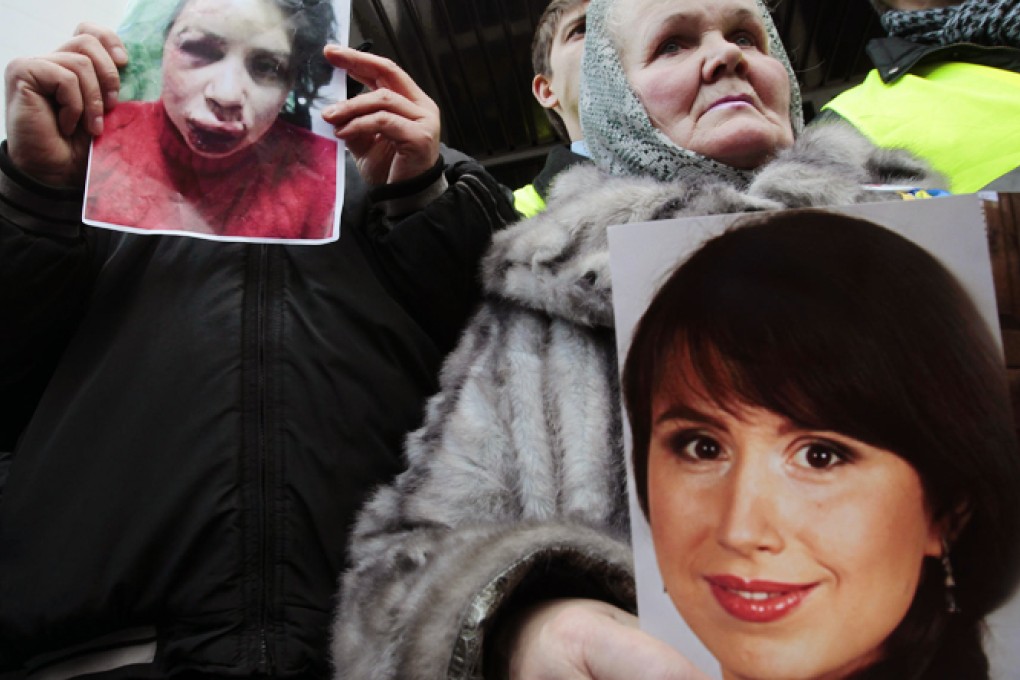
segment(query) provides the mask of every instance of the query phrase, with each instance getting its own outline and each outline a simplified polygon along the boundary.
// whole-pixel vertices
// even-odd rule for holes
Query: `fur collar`
[[[486,293],[587,327],[611,327],[613,322],[606,229],[612,225],[678,217],[788,208],[853,204],[877,198],[862,185],[892,183],[928,188],[945,186],[945,182],[921,161],[904,151],[876,148],[847,123],[835,122],[809,127],[791,148],[757,171],[747,186],[735,186],[713,177],[687,178],[665,183],[648,178],[613,177],[587,164],[562,172],[553,183],[546,212],[499,232],[481,265]]]

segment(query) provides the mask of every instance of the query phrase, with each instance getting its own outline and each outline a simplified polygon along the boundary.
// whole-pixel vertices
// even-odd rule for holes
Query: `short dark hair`
[[[531,56],[534,75],[552,75],[552,70],[550,59],[551,51],[557,29],[563,15],[586,2],[588,0],[552,0],[541,15],[536,26],[532,42]],[[556,133],[563,141],[570,142],[570,137],[562,118],[553,110],[544,107],[545,113]]]
[[[696,395],[729,410],[742,403],[765,408],[806,427],[832,430],[895,453],[918,472],[932,519],[946,523],[961,613],[946,612],[943,571],[937,559],[927,558],[910,611],[885,643],[885,657],[858,676],[873,678],[987,677],[988,664],[981,645],[981,620],[1010,596],[1020,575],[1020,453],[1014,433],[1003,358],[981,315],[955,278],[925,250],[891,231],[864,220],[818,210],[785,211],[744,220],[737,227],[710,240],[667,278],[637,326],[624,366],[622,389],[632,434],[635,481],[642,509],[647,516],[647,464],[653,398],[663,390],[701,390]]]
[[[323,56],[323,48],[331,40],[335,38],[337,23],[331,0],[263,0],[272,3],[279,8],[288,22],[293,43],[289,68],[291,87],[295,101],[288,102],[288,108],[307,108],[314,102],[320,89],[332,79],[333,69]],[[169,33],[182,11],[193,0],[180,0],[171,15],[166,26],[165,35]]]

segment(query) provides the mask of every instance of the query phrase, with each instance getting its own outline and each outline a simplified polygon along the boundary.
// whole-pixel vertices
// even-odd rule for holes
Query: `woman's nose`
[[[711,35],[705,37],[702,47],[705,53],[703,65],[703,81],[708,82],[714,82],[724,77],[734,75],[745,76],[747,69],[747,62],[744,54],[740,47],[721,35]]]
[[[781,525],[780,510],[782,489],[776,488],[767,470],[744,464],[732,468],[720,490],[721,504],[718,516],[717,539],[720,544],[744,556],[750,556],[759,552],[780,552],[784,547],[783,534]]]
[[[248,81],[248,75],[243,63],[228,58],[220,61],[220,68],[215,70],[206,88],[205,95],[211,109],[220,119],[230,119],[239,116],[247,95]]]

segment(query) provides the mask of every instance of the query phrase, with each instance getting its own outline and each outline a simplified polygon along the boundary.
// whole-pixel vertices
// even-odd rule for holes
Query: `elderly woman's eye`
[[[758,39],[753,35],[746,32],[741,32],[733,37],[731,41],[735,44],[741,47],[749,47],[753,48],[758,47]]]
[[[654,53],[655,56],[660,56],[678,53],[682,49],[681,42],[677,39],[673,38],[669,38],[658,45]]]
[[[582,19],[572,27],[567,34],[567,38],[568,40],[575,37],[580,37],[586,35],[586,19]]]
[[[802,447],[796,452],[795,464],[815,470],[827,470],[849,462],[852,458],[851,454],[844,446],[831,442],[813,442]]]

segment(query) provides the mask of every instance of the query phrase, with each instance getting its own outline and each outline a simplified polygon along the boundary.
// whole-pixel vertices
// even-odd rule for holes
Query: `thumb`
[[[588,673],[593,680],[630,680],[638,676],[645,680],[710,680],[709,676],[703,673],[673,647],[643,631],[623,624],[614,630],[600,629],[590,640],[591,646],[586,657],[588,661]]]

